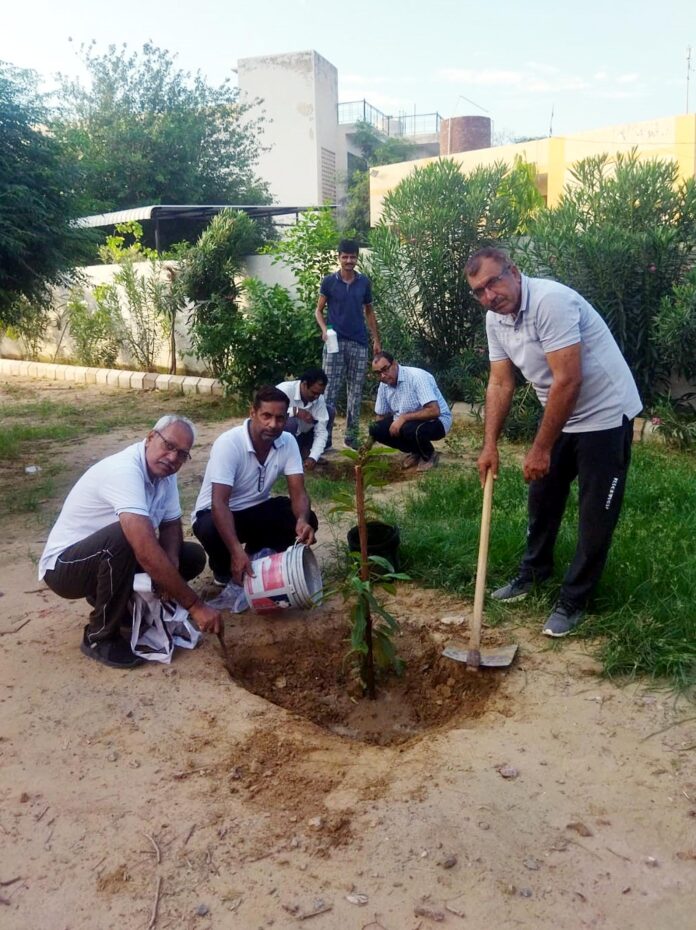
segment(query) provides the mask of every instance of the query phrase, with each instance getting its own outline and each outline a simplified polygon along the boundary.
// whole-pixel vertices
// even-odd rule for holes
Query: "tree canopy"
[[[253,114],[254,105],[240,102],[238,90],[226,81],[218,86],[210,86],[198,70],[192,74],[177,67],[176,56],[147,42],[139,51],[129,51],[128,47],[111,45],[101,54],[93,44],[81,47],[80,54],[88,73],[88,84],[59,75],[61,108],[52,126],[57,138],[66,146],[78,165],[83,212],[87,213],[130,208],[156,203],[269,203],[267,187],[254,173],[259,153],[256,130],[262,118]]]
[[[68,282],[72,267],[85,259],[90,240],[86,234],[70,224],[79,215],[75,197],[68,192],[75,186],[73,170],[61,147],[46,129],[47,111],[36,84],[36,77],[33,72],[18,69],[7,63],[0,62],[0,326],[15,325],[33,307],[34,312],[47,304],[50,285]]]

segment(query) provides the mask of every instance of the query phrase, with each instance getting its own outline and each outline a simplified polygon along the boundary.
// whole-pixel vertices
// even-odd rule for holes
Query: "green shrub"
[[[676,285],[670,295],[663,297],[654,325],[653,338],[664,365],[682,377],[689,379],[696,379],[696,269],[692,269],[682,284]]]
[[[365,266],[373,281],[376,307],[385,347],[392,350],[392,338],[401,350],[409,348],[420,356],[418,362],[432,371],[437,380],[446,375],[452,360],[467,352],[486,349],[484,314],[469,289],[463,270],[469,255],[480,245],[496,242],[504,243],[519,233],[541,201],[525,164],[518,164],[512,169],[501,163],[464,174],[453,160],[444,159],[416,169],[386,196],[381,219],[370,235],[371,252]],[[465,399],[451,378],[452,399]]]
[[[685,450],[696,448],[696,410],[692,403],[696,398],[696,393],[688,393],[677,399],[670,395],[660,396],[651,406],[652,423],[658,432],[668,444],[678,449]]]
[[[305,369],[317,365],[321,355],[321,340],[313,313],[293,301],[288,291],[280,285],[269,286],[254,277],[244,281],[244,292],[247,303],[243,311],[235,319],[230,335],[232,341],[226,369],[219,376],[230,391],[250,397],[261,384],[272,384],[300,376]]]
[[[557,206],[538,214],[530,225],[529,237],[519,243],[520,264],[530,273],[551,277],[573,287],[587,299],[606,320],[633,373],[644,401],[648,403],[669,376],[669,360],[662,356],[655,341],[655,324],[662,301],[683,278],[696,255],[696,179],[678,182],[677,163],[657,160],[641,161],[635,152],[610,159],[606,154],[578,162]]]
[[[111,368],[115,364],[119,351],[119,344],[117,323],[109,306],[104,302],[91,311],[82,292],[78,290],[72,290],[67,303],[67,311],[69,331],[73,343],[75,360],[85,366]]]

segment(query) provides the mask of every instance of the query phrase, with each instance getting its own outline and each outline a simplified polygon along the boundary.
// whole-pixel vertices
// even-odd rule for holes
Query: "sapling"
[[[359,535],[360,553],[350,553],[349,567],[342,591],[345,601],[352,600],[350,612],[351,626],[351,654],[358,655],[361,680],[370,699],[376,698],[376,683],[375,666],[401,674],[404,662],[397,656],[393,638],[399,627],[397,620],[386,610],[374,594],[377,587],[394,594],[396,580],[409,580],[409,576],[395,571],[390,562],[382,557],[368,554],[367,515],[378,515],[374,502],[365,492],[385,484],[386,455],[396,450],[372,450],[370,439],[357,450],[347,449],[341,453],[354,463],[355,494],[340,489],[334,497],[335,505],[330,512],[345,512],[355,514]]]

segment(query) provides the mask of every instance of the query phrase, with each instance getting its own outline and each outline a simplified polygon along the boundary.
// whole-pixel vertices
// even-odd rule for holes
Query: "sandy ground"
[[[439,654],[444,642],[466,639],[466,625],[445,624],[442,617],[468,617],[471,605],[434,592],[405,586],[391,604],[403,627],[402,650],[409,660],[407,680],[372,704],[357,698],[341,667],[345,618],[340,600],[311,613],[288,611],[273,619],[244,615],[229,622],[227,634],[235,680],[230,680],[213,637],[194,652],[179,651],[172,665],[117,672],[84,659],[78,648],[87,605],[60,600],[37,583],[35,565],[49,526],[43,516],[0,517],[0,925],[6,930],[134,930],[310,927],[325,930],[422,930],[435,926],[509,928],[693,928],[696,905],[696,715],[669,693],[603,682],[584,642],[567,641],[552,647],[532,627],[516,626],[486,634],[490,642],[519,641],[519,655],[509,672],[485,672],[478,678]],[[54,448],[74,478],[91,462],[136,438],[124,431]],[[182,482],[185,497],[194,493],[210,442],[223,425],[204,429],[201,450]]]

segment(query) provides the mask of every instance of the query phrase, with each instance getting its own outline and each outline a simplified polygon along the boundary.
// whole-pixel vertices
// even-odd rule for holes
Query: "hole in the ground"
[[[422,624],[402,619],[402,629],[397,640],[397,651],[407,664],[401,679],[391,675],[380,682],[378,698],[374,702],[363,697],[351,669],[351,662],[345,660],[347,627],[341,600],[336,600],[313,612],[287,611],[273,618],[243,615],[230,624],[232,670],[236,681],[248,690],[341,736],[380,745],[391,745],[406,741],[435,727],[483,715],[501,680],[500,673],[471,675],[464,665],[442,656],[443,640]]]

